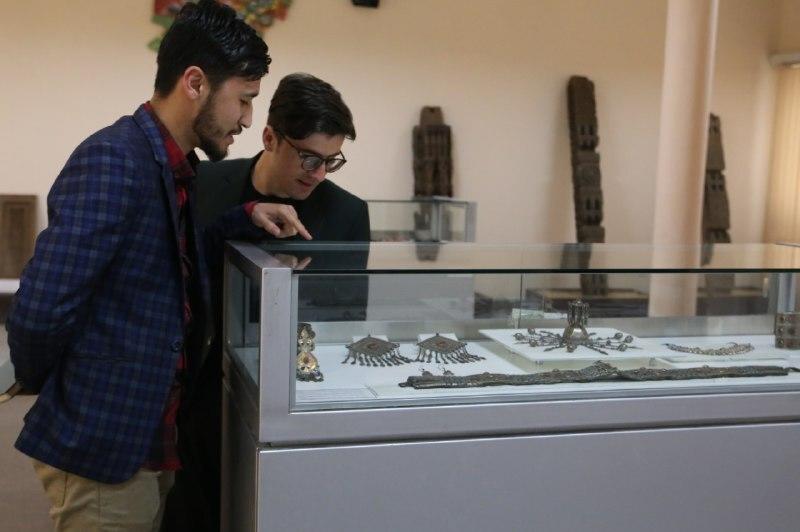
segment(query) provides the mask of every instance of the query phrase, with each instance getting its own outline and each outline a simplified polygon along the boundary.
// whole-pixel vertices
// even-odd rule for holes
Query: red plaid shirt
[[[194,151],[184,154],[177,143],[164,125],[158,118],[149,102],[144,106],[159,128],[170,166],[174,175],[177,211],[178,211],[178,234],[183,282],[184,308],[183,317],[184,331],[187,331],[192,319],[192,312],[189,294],[194,265],[189,252],[188,233],[191,229],[188,219],[188,201],[190,190],[194,186],[195,170],[198,160]],[[177,431],[176,422],[182,391],[181,379],[186,367],[186,354],[183,350],[178,357],[175,379],[171,387],[161,423],[156,431],[151,451],[143,467],[152,470],[179,470],[181,465],[176,446],[177,442]]]

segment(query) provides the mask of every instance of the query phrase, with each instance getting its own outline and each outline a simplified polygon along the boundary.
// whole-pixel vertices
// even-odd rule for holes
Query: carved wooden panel
[[[27,195],[0,195],[0,278],[18,278],[24,266],[32,255],[36,233],[36,197]]]

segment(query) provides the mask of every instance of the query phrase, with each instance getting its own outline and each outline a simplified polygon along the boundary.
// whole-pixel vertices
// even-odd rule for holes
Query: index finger
[[[287,220],[297,231],[301,236],[307,240],[311,240],[313,239],[312,235],[311,235],[300,221],[299,218],[293,217],[289,217]]]

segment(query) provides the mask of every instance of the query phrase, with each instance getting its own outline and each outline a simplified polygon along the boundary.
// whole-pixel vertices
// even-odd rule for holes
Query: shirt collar
[[[189,151],[188,154],[184,154],[175,140],[166,127],[156,114],[150,102],[145,102],[144,107],[145,111],[149,114],[157,126],[163,142],[165,150],[167,154],[168,162],[176,178],[194,178],[197,165],[199,160],[194,150]]]

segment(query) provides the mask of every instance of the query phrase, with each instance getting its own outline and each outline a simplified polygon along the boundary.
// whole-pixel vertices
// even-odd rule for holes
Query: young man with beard
[[[28,415],[15,447],[33,458],[34,468],[52,502],[51,514],[57,530],[158,530],[165,496],[181,463],[176,451],[176,420],[185,388],[202,363],[204,322],[209,316],[209,290],[194,205],[195,148],[199,147],[215,160],[224,157],[235,135],[252,123],[251,100],[257,95],[270,60],[265,42],[229,8],[208,0],[183,7],[159,48],[155,92],[149,102],[83,141],[72,154],[48,194],[49,225],[37,238],[34,256],[24,270],[7,322],[9,345],[18,380],[29,390],[40,393]],[[254,227],[243,209],[232,209],[221,218],[228,227]]]
[[[341,149],[345,139],[355,140],[356,133],[351,112],[336,89],[328,83],[309,74],[297,73],[282,78],[272,98],[262,138],[264,149],[252,158],[200,164],[198,174],[198,213],[201,224],[217,225],[221,216],[237,204],[264,210],[253,214],[272,237],[312,238],[316,241],[369,241],[370,227],[367,203],[327,179],[328,175],[341,169],[346,161]],[[179,427],[185,460],[183,469],[177,473],[175,489],[170,495],[163,530],[173,532],[184,530],[215,531],[219,529],[221,426],[221,338],[217,336],[197,380],[197,400]],[[323,286],[306,283],[300,293],[313,292],[316,300],[330,301],[338,305],[346,300],[350,303],[341,319],[364,319],[368,279],[355,276],[346,282]],[[207,246],[215,250],[210,258],[215,300],[217,330],[221,328],[222,237]],[[349,261],[366,263],[366,252],[347,253]],[[284,219],[299,220],[300,226],[287,226]],[[297,235],[287,234],[297,229]]]

